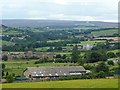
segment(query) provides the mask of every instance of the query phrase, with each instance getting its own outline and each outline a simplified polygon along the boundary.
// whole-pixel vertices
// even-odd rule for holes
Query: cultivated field
[[[3,84],[2,87],[5,88],[118,88],[118,80],[116,79],[95,79],[91,80],[73,80],[59,81],[52,81],[38,82],[31,82],[21,83],[17,83]]]

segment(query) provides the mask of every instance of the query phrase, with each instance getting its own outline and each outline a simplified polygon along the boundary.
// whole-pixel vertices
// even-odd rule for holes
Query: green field
[[[120,51],[119,49],[117,50],[110,50],[107,52],[111,52],[116,53]]]
[[[112,29],[110,30],[104,30],[98,31],[94,31],[89,35],[112,35],[117,33],[118,35],[118,29]]]
[[[15,43],[2,40],[0,40],[0,45],[4,45],[11,46],[15,45]]]
[[[91,41],[82,41],[81,43],[77,44],[77,45],[83,45],[90,44],[95,45],[93,44],[102,43],[106,41],[104,40],[95,40]],[[71,45],[76,45],[76,44],[67,44],[68,46]]]
[[[50,47],[43,47],[39,48],[35,48],[36,51],[46,52],[49,48]]]
[[[71,40],[50,40],[46,42],[52,43],[55,42],[60,42],[69,41]]]
[[[58,81],[52,81],[38,82],[31,82],[21,83],[17,83],[3,84],[2,87],[5,88],[118,88],[118,80],[116,79],[93,79],[89,80],[72,80]]]

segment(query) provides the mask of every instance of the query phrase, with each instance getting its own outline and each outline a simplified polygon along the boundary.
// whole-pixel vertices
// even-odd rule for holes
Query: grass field
[[[11,46],[15,45],[15,43],[2,40],[0,40],[0,45],[4,45]]]
[[[106,41],[104,40],[95,40],[91,41],[82,41],[81,43],[77,44],[77,45],[83,45],[90,44],[95,45],[93,44],[102,43]],[[71,45],[76,45],[76,44],[67,44],[68,46]]]
[[[90,80],[72,80],[58,81],[52,81],[38,82],[31,82],[21,83],[17,83],[3,84],[2,87],[5,88],[118,88],[118,80],[116,79],[94,79]]]
[[[52,43],[55,42],[60,42],[69,41],[71,40],[50,40],[46,42]]]
[[[119,49],[117,50],[110,50],[107,52],[112,52],[116,53],[120,51]]]
[[[92,35],[112,35],[118,33],[118,29],[110,29],[112,30],[107,30],[95,31],[90,34]]]

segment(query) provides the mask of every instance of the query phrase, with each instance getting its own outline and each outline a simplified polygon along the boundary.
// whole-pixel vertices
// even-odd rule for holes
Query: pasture
[[[17,83],[2,84],[2,87],[5,88],[118,88],[118,79],[89,79],[89,80],[87,79],[85,80],[71,80],[57,81],[52,81],[38,82],[31,82]]]
[[[83,41],[78,44],[77,45],[84,45],[89,44],[93,45],[99,43],[103,43],[107,40],[95,40],[91,41]],[[76,45],[77,44],[67,44],[68,46],[72,45]]]
[[[89,35],[112,35],[117,33],[118,35],[118,29],[112,29],[110,30],[104,30],[98,31],[94,31]]]

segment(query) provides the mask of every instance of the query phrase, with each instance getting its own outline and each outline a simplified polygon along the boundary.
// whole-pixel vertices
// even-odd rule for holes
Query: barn
[[[80,66],[60,66],[58,67],[28,67],[24,72],[24,76],[27,78],[34,79],[32,80],[41,79],[47,79],[58,78],[68,76],[78,76],[86,73],[86,69],[85,71],[84,67]]]

